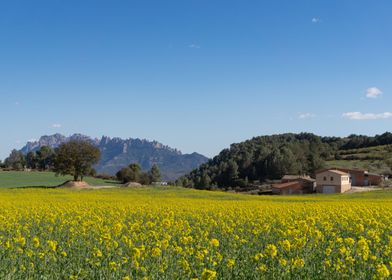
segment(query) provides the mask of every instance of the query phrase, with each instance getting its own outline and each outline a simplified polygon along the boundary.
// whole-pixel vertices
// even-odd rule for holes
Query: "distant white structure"
[[[152,185],[157,186],[168,186],[168,182],[152,182]]]

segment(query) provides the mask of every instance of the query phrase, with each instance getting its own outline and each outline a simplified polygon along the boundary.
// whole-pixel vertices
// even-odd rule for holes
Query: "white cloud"
[[[191,44],[187,46],[190,48],[199,49],[202,47],[199,45],[195,44]]]
[[[370,87],[372,88],[368,88],[366,92],[366,97],[369,98],[376,98],[380,97],[383,93],[381,90],[376,87]]]
[[[321,18],[313,17],[311,21],[313,22],[311,23],[318,23],[322,20],[319,19]]]
[[[352,120],[370,120],[387,119],[392,118],[392,112],[376,113],[371,113],[353,112],[348,112],[343,114],[343,117]]]
[[[299,114],[298,118],[301,119],[308,119],[313,118],[317,115],[310,113],[303,113]]]
[[[60,128],[63,126],[61,124],[55,123],[56,124],[52,124],[52,128]]]

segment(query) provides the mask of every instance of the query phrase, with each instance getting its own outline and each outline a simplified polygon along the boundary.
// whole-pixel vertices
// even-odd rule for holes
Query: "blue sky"
[[[275,133],[308,131],[321,135],[345,136],[352,133],[375,134],[391,130],[392,118],[392,32],[391,1],[336,0],[256,1],[185,0],[171,1],[70,0],[24,1],[0,1],[0,108],[1,116],[0,159],[6,157],[12,148],[19,148],[28,140],[59,132],[64,134],[81,133],[95,137],[102,135],[154,139],[186,152],[196,151],[211,157],[232,143],[256,136]]]

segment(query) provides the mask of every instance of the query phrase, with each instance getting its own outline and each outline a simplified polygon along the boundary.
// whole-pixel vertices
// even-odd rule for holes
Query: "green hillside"
[[[390,173],[390,168],[386,164],[384,160],[391,157],[391,147],[388,145],[381,145],[379,146],[356,149],[342,150],[338,151],[335,157],[335,159],[326,161],[327,167],[333,167],[356,168],[365,169],[371,172],[383,174],[387,174]]]
[[[345,138],[337,137],[323,137],[308,133],[295,134],[291,133],[256,137],[240,143],[232,144],[228,149],[224,149],[221,153],[186,176],[177,180],[176,184],[188,187],[203,189],[227,189],[231,188],[242,189],[247,189],[259,186],[261,184],[279,180],[284,174],[307,174],[313,176],[319,169],[335,167],[358,168],[366,169],[371,172],[391,175],[392,157],[392,133],[388,132],[381,135],[370,136],[358,135],[351,135]]]
[[[6,171],[0,171],[0,188],[5,188],[28,187],[52,187],[57,186],[65,182],[65,181],[72,180],[72,176],[62,176],[56,177],[54,173],[50,172],[28,172]],[[90,185],[97,186],[107,186],[116,185],[116,182],[113,182],[94,178],[88,177],[85,179]]]

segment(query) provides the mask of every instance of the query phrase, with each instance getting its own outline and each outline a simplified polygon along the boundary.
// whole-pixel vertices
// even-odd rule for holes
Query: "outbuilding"
[[[306,176],[285,175],[282,179],[280,184],[276,184],[272,186],[272,193],[275,194],[283,195],[298,194],[309,194],[314,192],[315,184],[315,180],[307,176]]]
[[[383,176],[378,174],[373,173],[369,173],[367,170],[359,169],[339,168],[335,169],[349,174],[350,178],[351,185],[354,186],[369,186],[373,185],[376,186],[380,184],[383,180]]]

